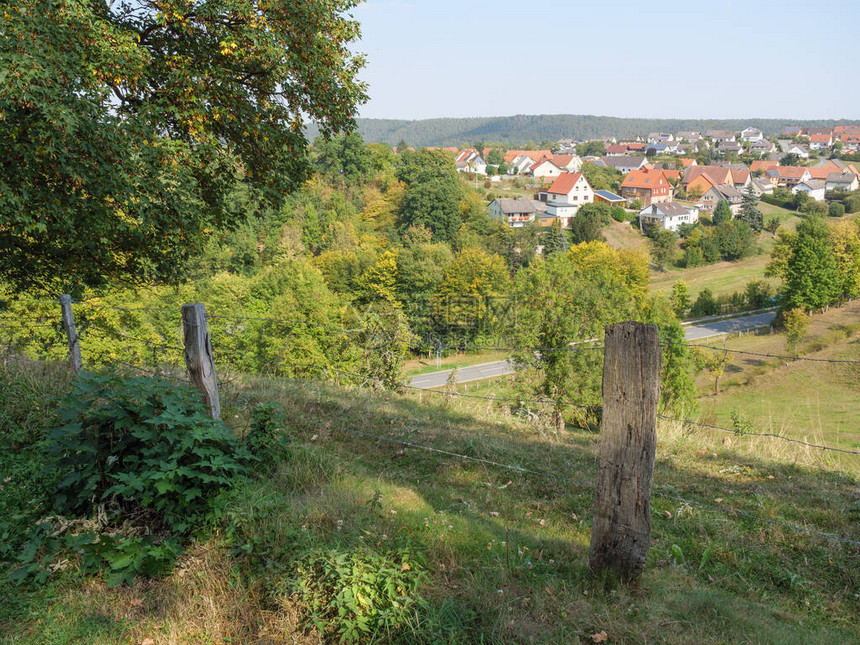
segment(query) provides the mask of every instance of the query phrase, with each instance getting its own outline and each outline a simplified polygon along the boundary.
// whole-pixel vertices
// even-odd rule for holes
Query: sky
[[[361,107],[359,116],[371,118],[418,119],[441,117],[477,117],[522,114],[589,114],[605,116],[657,118],[735,118],[860,119],[860,0],[832,0],[828,2],[752,0],[639,0],[558,1],[554,0],[367,0],[351,13],[361,23],[362,37],[354,48],[368,59],[360,78],[369,84],[369,101]]]

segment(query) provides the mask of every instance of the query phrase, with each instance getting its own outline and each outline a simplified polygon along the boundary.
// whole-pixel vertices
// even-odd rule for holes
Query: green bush
[[[386,642],[396,641],[398,633],[413,620],[417,609],[426,609],[426,603],[418,593],[420,586],[429,576],[421,559],[415,554],[408,552],[387,554],[364,548],[350,551],[312,549],[298,560],[295,577],[286,584],[284,591],[297,599],[303,607],[305,626],[313,625],[322,633],[325,642],[357,643],[370,641],[375,636],[384,636]]]
[[[82,375],[61,408],[60,416],[64,424],[49,433],[48,452],[55,457],[55,468],[66,474],[58,486],[54,502],[57,512],[89,516],[99,504],[106,503],[120,516],[146,512],[148,528],[184,534],[205,518],[210,508],[210,501],[220,490],[231,485],[235,476],[245,473],[245,468],[236,452],[237,444],[231,432],[224,424],[209,417],[198,393],[186,387],[173,385],[163,380],[141,377],[124,379],[116,376]]]

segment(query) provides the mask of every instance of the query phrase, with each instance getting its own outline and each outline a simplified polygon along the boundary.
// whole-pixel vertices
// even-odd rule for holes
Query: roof
[[[737,200],[742,199],[742,194],[732,185],[726,184],[722,184],[713,187],[713,190],[715,190],[723,197],[728,201]]]
[[[596,190],[594,195],[598,195],[607,201],[612,202],[622,202],[626,200],[624,198],[610,191],[606,190]]]
[[[809,172],[812,179],[826,179],[829,174],[835,172],[841,172],[840,168],[832,166],[827,165],[823,166],[806,168]]]
[[[560,171],[562,167],[555,163],[551,158],[543,157],[538,161],[532,164],[529,169],[533,171],[543,164],[548,163],[555,167]]]
[[[807,134],[811,137],[817,135],[825,135],[823,134],[831,135],[833,131],[833,128],[823,127],[809,127],[807,130]]]
[[[547,190],[548,193],[557,194],[569,194],[579,179],[583,177],[582,173],[572,173],[562,172],[555,180],[551,186]]]
[[[552,153],[550,150],[509,150],[505,153],[504,160],[505,163],[509,163],[518,157],[524,155],[529,157],[535,162],[539,161],[543,157],[551,157]]]
[[[793,166],[779,166],[779,165],[771,169],[777,172],[778,176],[785,178],[790,178],[801,179],[805,173],[809,171],[809,169],[805,167]]]
[[[832,134],[814,134],[810,136],[810,142],[815,143],[831,143],[832,139]]]
[[[799,185],[805,185],[812,190],[816,190],[823,189],[827,186],[824,181],[815,179],[811,179],[803,182]]]
[[[651,190],[662,187],[668,187],[669,183],[662,170],[653,170],[643,169],[641,170],[632,170],[624,179],[622,183],[622,187],[629,188],[638,188]]]
[[[681,179],[681,171],[672,169],[663,169],[662,171],[664,175],[667,179],[678,181]]]
[[[846,171],[847,172],[831,172],[826,178],[827,183],[843,183],[850,184],[854,182],[857,178],[854,174]]]
[[[627,144],[617,144],[615,145],[611,145],[606,148],[606,154],[623,154],[627,152],[628,148]]]
[[[609,156],[601,158],[605,165],[615,168],[621,167],[630,168],[640,167],[646,163],[646,157],[642,156]]]
[[[735,184],[746,184],[750,177],[750,170],[740,170],[732,169],[732,176]]]
[[[692,209],[676,202],[662,202],[664,203],[653,204],[639,212],[642,215],[653,215],[660,214],[664,216],[670,216],[685,215],[689,214]]]
[[[690,158],[680,158],[681,163],[684,168],[688,168],[693,166],[698,165],[698,163],[696,159]]]
[[[504,215],[509,215],[523,213],[546,212],[546,204],[539,201],[526,198],[497,198],[496,201]]]
[[[778,162],[774,161],[766,160],[757,161],[752,162],[750,169],[752,172],[761,171],[765,171],[773,168],[777,166]]]
[[[719,166],[711,165],[700,165],[688,168],[684,180],[687,185],[699,176],[703,175],[715,185],[728,183],[731,177],[732,169]]]

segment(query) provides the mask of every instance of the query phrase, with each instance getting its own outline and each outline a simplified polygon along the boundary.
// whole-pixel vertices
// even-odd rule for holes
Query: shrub
[[[611,212],[611,216],[615,221],[620,222],[624,222],[628,220],[628,214],[624,208],[619,206],[613,206]]]
[[[50,432],[48,450],[56,459],[56,468],[66,473],[58,487],[54,502],[57,512],[88,516],[100,503],[110,503],[119,516],[144,512],[150,529],[166,529],[173,533],[185,534],[208,514],[211,499],[222,489],[232,484],[234,477],[246,471],[236,452],[236,442],[227,426],[210,418],[197,392],[183,386],[178,387],[160,379],[83,375],[61,409],[60,417],[65,424]]]
[[[350,551],[317,549],[307,553],[299,560],[295,577],[288,582],[286,591],[303,605],[305,625],[315,625],[328,643],[333,635],[338,642],[347,643],[369,642],[375,636],[385,636],[386,642],[391,642],[396,633],[412,620],[417,609],[426,607],[426,603],[418,594],[419,587],[428,577],[423,563],[417,555],[406,552],[399,554],[384,554],[365,548]]]
[[[843,204],[835,202],[830,203],[828,210],[828,215],[831,217],[840,217],[844,216],[845,212],[845,208]]]

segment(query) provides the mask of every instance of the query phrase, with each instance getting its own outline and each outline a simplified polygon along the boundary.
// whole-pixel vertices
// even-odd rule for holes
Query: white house
[[[536,178],[542,179],[558,177],[564,171],[551,160],[546,158],[545,158],[540,161],[535,163],[531,166],[530,173]]]
[[[547,215],[554,216],[560,220],[563,227],[567,227],[575,216],[580,206],[594,201],[594,191],[583,174],[579,173],[562,173],[548,189],[539,192],[538,197],[541,202],[545,202]]]
[[[647,163],[647,158],[644,156],[606,156],[601,158],[603,165],[614,168],[624,174],[626,174],[634,170],[642,169]]]
[[[520,155],[515,158],[509,167],[509,174],[527,174],[528,171],[534,163],[534,160],[530,157],[526,155]]]
[[[782,154],[795,154],[800,158],[807,159],[809,156],[809,151],[802,145],[793,143],[792,141],[780,140],[778,141]]]
[[[833,172],[828,175],[826,179],[826,191],[841,190],[848,192],[858,190],[860,182],[855,174],[849,171]]]
[[[794,186],[791,190],[793,194],[797,194],[799,192],[805,192],[808,194],[809,198],[818,201],[824,201],[825,197],[826,185],[825,181],[809,179],[810,180],[803,181]]]
[[[647,227],[658,225],[668,230],[677,231],[681,224],[690,224],[698,222],[699,209],[695,207],[688,207],[676,202],[653,203],[653,204],[641,210],[639,214],[640,229],[644,231]]]
[[[752,127],[748,127],[741,132],[741,137],[742,141],[747,142],[755,142],[762,141],[764,138],[762,131],[756,128]]]
[[[470,149],[466,149],[459,152],[455,160],[455,165],[458,172],[464,172],[473,173],[481,175],[487,175],[486,170],[487,164],[476,150]]]

